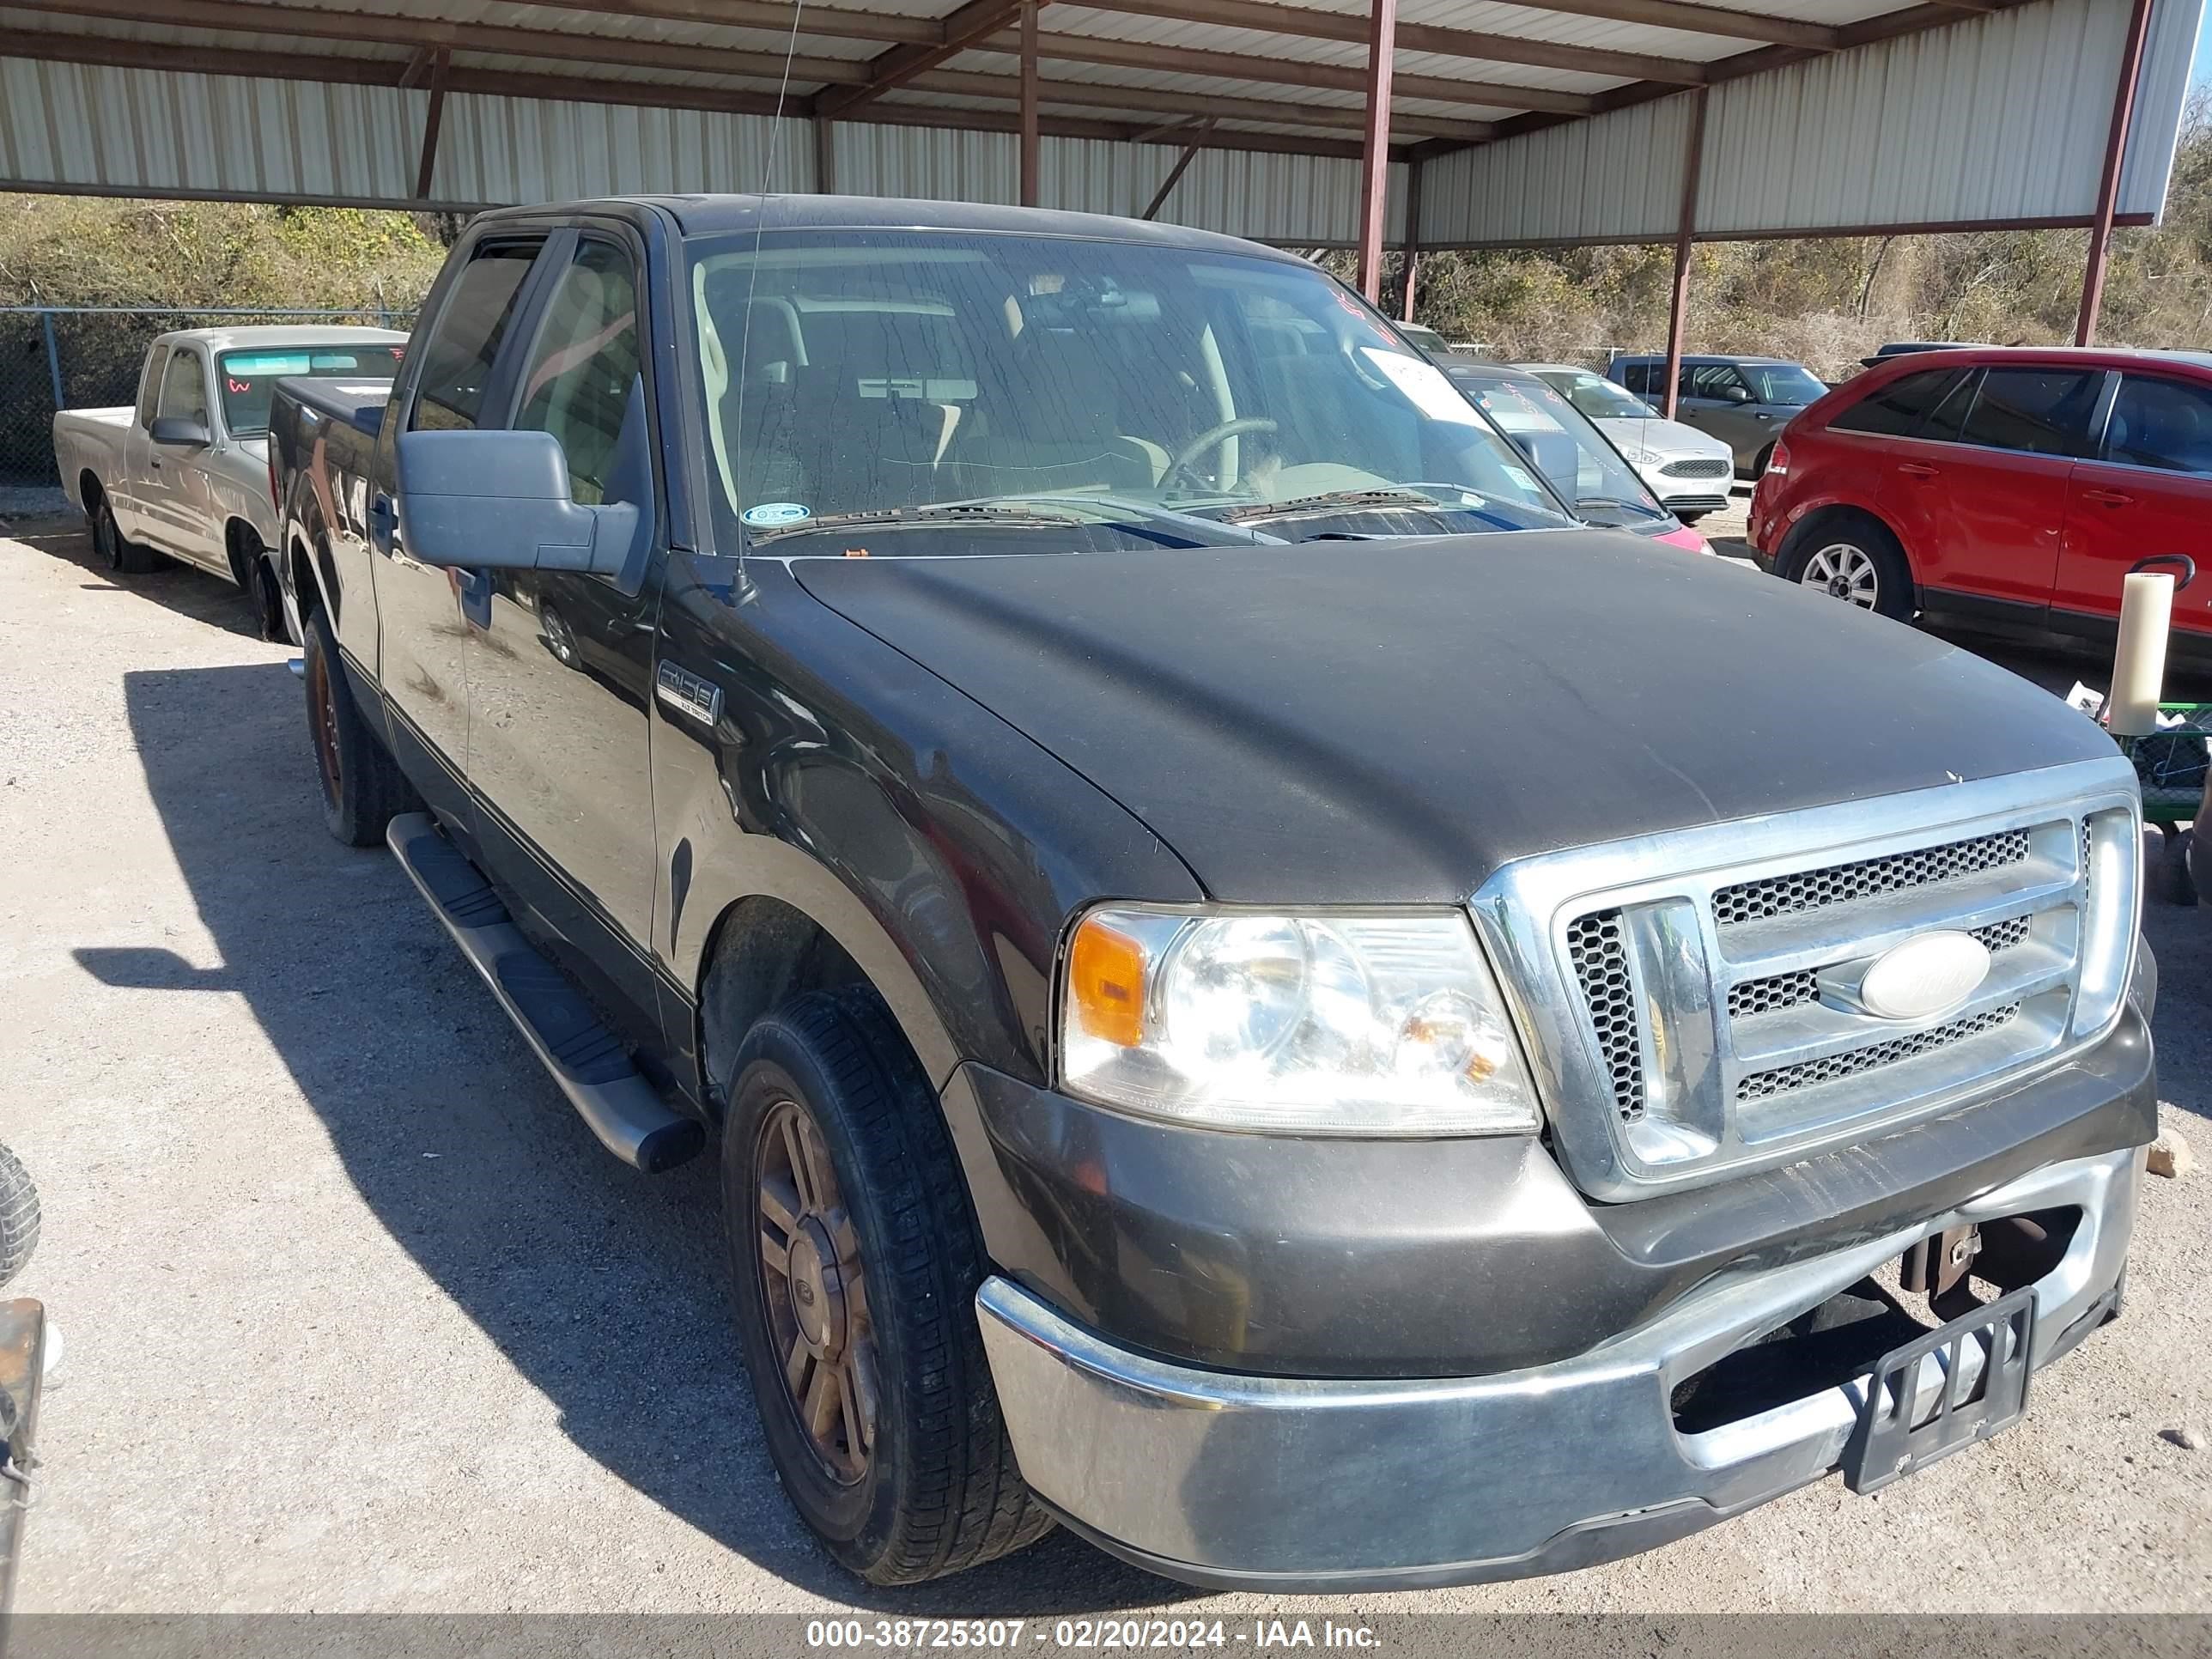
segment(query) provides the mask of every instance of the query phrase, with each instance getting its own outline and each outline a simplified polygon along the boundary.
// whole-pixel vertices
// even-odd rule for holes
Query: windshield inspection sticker
[[[1480,417],[1441,369],[1429,362],[1372,347],[1360,347],[1361,353],[1424,414],[1436,420],[1478,426],[1482,424]]]
[[[748,526],[762,528],[781,527],[805,521],[812,516],[810,508],[802,504],[788,502],[772,502],[755,505],[744,510],[740,515],[742,522]]]
[[[1532,493],[1537,492],[1538,487],[1534,478],[1521,468],[1508,465],[1502,468],[1507,477],[1522,488]]]

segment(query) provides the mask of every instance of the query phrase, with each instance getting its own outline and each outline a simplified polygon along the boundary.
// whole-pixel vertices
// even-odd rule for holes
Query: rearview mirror
[[[446,567],[575,571],[614,578],[623,575],[647,523],[638,507],[624,501],[584,507],[571,501],[566,458],[557,438],[541,431],[496,430],[409,431],[397,441],[401,520],[409,554],[425,563]]]
[[[149,439],[158,446],[206,448],[211,445],[211,433],[204,422],[181,416],[158,416],[151,422],[149,430]]]
[[[1724,400],[1734,403],[1742,404],[1753,401],[1753,394],[1748,388],[1737,385],[1724,385],[1718,388],[1717,395]]]

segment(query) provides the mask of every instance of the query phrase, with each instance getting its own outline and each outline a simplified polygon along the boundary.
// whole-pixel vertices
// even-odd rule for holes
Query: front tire
[[[875,1585],[911,1584],[973,1567],[1022,1547],[1051,1528],[1050,1518],[1021,1482],[992,1385],[973,1301],[984,1272],[981,1238],[933,1092],[889,1012],[871,990],[803,993],[757,1021],[737,1049],[724,1082],[723,1198],[741,1340],[770,1457],[793,1505],[840,1563]]]
[[[384,745],[362,719],[354,700],[325,612],[319,605],[307,620],[303,663],[309,731],[315,751],[326,829],[339,842],[357,848],[380,844],[390,820],[402,813],[422,809],[420,799]]]
[[[27,1263],[34,1251],[40,1234],[41,1215],[39,1198],[31,1176],[11,1150],[0,1145],[0,1286],[10,1282]]]
[[[1787,564],[1787,579],[1809,589],[1898,621],[1910,621],[1914,611],[1910,569],[1900,546],[1887,529],[1871,520],[1853,516],[1810,526],[1802,536]]]

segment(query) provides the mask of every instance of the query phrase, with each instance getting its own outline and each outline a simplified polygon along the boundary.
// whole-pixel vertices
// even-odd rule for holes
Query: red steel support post
[[[2151,0],[2135,0],[2113,106],[2075,334],[2075,345],[2085,348],[2093,343],[2099,319],[2123,161],[2130,129],[2136,84],[2140,76],[2147,37]]]
[[[1701,88],[1692,94],[1691,124],[1685,149],[1683,190],[1674,259],[1664,384],[1663,413],[1669,420],[1676,416],[1684,328],[1686,321],[1690,259],[1693,246],[1708,93]]]
[[[1391,96],[1395,31],[1395,0],[1371,0],[1365,130],[1362,163],[1363,176],[1358,268],[1360,289],[1370,302],[1379,302],[1382,245],[1387,220]]]
[[[1020,11],[1019,48],[1019,198],[1022,206],[1038,206],[1040,197],[1041,145],[1039,111],[1038,32],[1037,0],[1024,0]]]

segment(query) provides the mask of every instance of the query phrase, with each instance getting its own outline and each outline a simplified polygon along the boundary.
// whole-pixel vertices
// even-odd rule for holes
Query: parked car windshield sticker
[[[1364,345],[1360,352],[1429,418],[1456,423],[1480,426],[1482,420],[1441,369],[1426,360]]]
[[[744,510],[740,516],[743,523],[748,526],[767,528],[796,524],[811,517],[811,509],[805,505],[789,502],[772,502],[755,505]]]

